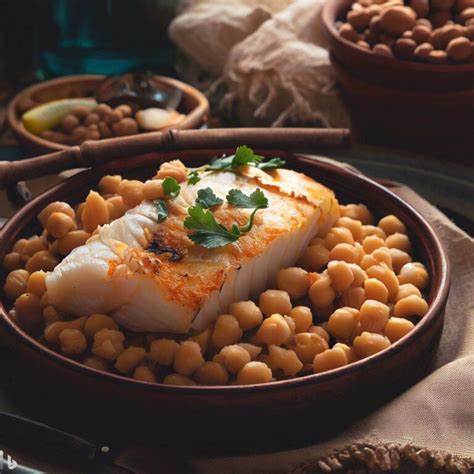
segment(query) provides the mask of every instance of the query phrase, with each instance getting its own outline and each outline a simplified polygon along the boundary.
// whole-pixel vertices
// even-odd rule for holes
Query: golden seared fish
[[[73,250],[46,279],[49,302],[58,309],[74,315],[86,315],[99,312],[109,314],[123,327],[135,331],[186,333],[191,329],[202,330],[220,314],[227,312],[231,303],[254,297],[273,284],[278,269],[294,265],[318,230],[331,227],[339,216],[338,204],[333,192],[304,175],[290,170],[280,169],[269,173],[247,165],[237,173],[229,172],[204,172],[198,184],[181,183],[181,193],[174,199],[168,201],[169,215],[162,223],[157,223],[157,209],[151,201],[145,201],[108,225],[99,228],[98,233],[84,245]],[[194,205],[198,190],[209,187],[225,203],[213,210],[216,221],[229,228],[235,223],[241,226],[246,223],[252,210],[233,207],[225,202],[226,196],[231,189],[238,189],[247,195],[260,188],[268,199],[268,207],[256,213],[253,228],[236,241],[218,248],[208,249],[194,243],[188,237],[190,232],[183,224],[189,207]]]

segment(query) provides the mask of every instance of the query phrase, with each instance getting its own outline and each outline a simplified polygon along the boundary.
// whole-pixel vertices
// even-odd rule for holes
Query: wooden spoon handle
[[[203,149],[232,148],[244,144],[256,149],[276,149],[298,151],[319,151],[349,147],[351,143],[350,131],[346,129],[284,128],[240,128],[236,129],[188,130],[173,130],[95,141],[86,141],[80,146],[75,146],[63,151],[14,162],[0,162],[0,188],[19,181],[56,173],[69,169],[96,166],[116,159],[153,152],[166,151],[176,151],[190,149]]]

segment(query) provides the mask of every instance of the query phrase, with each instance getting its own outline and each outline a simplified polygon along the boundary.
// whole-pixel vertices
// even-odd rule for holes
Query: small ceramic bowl
[[[474,63],[456,65],[452,64],[441,65],[427,64],[387,57],[375,54],[341,37],[335,26],[336,21],[343,19],[352,4],[352,0],[331,0],[324,5],[321,15],[322,21],[329,41],[330,57],[343,93],[349,104],[356,132],[376,143],[412,148],[422,151],[438,152],[442,150],[469,152],[474,149],[474,138],[471,125],[474,119]]]
[[[231,411],[237,417],[287,414],[308,410],[322,422],[353,403],[358,397],[372,404],[380,401],[384,388],[399,391],[414,381],[413,377],[426,367],[436,349],[443,326],[444,316],[443,310],[447,299],[450,278],[448,260],[435,231],[417,211],[386,188],[364,176],[326,161],[283,152],[278,155],[286,159],[288,167],[305,173],[334,190],[340,202],[363,202],[377,215],[396,214],[406,225],[418,259],[425,264],[431,276],[427,297],[430,306],[427,313],[410,333],[385,350],[375,355],[329,372],[252,386],[179,387],[143,382],[110,373],[100,372],[56,352],[38,342],[9,319],[7,303],[3,297],[0,307],[0,335],[9,346],[25,357],[31,365],[38,366],[53,375],[56,381],[110,401],[120,399],[130,407],[140,406],[157,413],[200,415],[214,420]],[[19,237],[31,235],[37,225],[36,216],[50,201],[64,200],[72,204],[84,199],[89,189],[96,187],[99,180],[104,174],[119,174],[143,178],[152,174],[160,161],[177,158],[177,153],[168,152],[143,155],[109,163],[80,173],[41,194],[16,213],[1,230],[0,260]],[[225,149],[213,150],[192,150],[179,152],[179,156],[188,166],[197,166],[208,161],[210,156],[230,152]],[[264,150],[257,150],[262,154],[269,154]]]
[[[76,76],[68,76],[39,83],[25,89],[15,96],[9,104],[7,110],[7,117],[8,123],[23,146],[33,154],[47,153],[53,151],[64,150],[70,146],[61,144],[46,140],[26,130],[22,123],[21,117],[23,113],[35,106],[49,101],[66,98],[81,97],[93,97],[98,87],[103,83],[105,76],[99,75],[78,75]],[[209,112],[209,104],[207,98],[195,88],[178,80],[162,76],[154,76],[155,81],[162,83],[168,87],[177,88],[182,94],[181,102],[177,110],[185,115],[185,119],[172,128],[185,129],[198,128],[207,121]]]

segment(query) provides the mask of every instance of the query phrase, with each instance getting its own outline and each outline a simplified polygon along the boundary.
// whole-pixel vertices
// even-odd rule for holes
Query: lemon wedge
[[[46,130],[54,128],[59,125],[63,117],[67,115],[74,109],[79,106],[84,106],[92,108],[97,104],[96,100],[92,98],[74,98],[72,99],[60,99],[45,103],[35,107],[23,114],[22,119],[24,127],[30,132],[37,135]]]

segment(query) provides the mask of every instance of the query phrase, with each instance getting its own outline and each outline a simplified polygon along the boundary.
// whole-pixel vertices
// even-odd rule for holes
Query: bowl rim
[[[371,58],[375,66],[381,67],[401,65],[407,72],[424,73],[428,74],[432,73],[436,74],[454,72],[460,73],[465,72],[474,72],[474,63],[456,64],[431,64],[399,59],[376,54],[340,36],[336,28],[335,23],[337,18],[344,10],[348,9],[354,0],[332,0],[325,3],[321,10],[321,21],[328,35],[334,41],[357,54],[363,55],[368,58]]]
[[[330,371],[261,384],[216,386],[176,386],[138,380],[118,374],[96,370],[55,351],[39,342],[19,327],[10,319],[2,298],[0,298],[0,329],[6,331],[21,344],[25,344],[34,352],[65,368],[86,376],[122,386],[126,388],[143,390],[162,394],[175,394],[188,395],[197,394],[222,395],[226,394],[239,395],[291,389],[307,385],[328,383],[353,372],[368,370],[373,365],[378,364],[402,351],[420,336],[427,332],[433,326],[441,314],[449,292],[450,282],[450,265],[444,248],[434,229],[416,209],[389,189],[363,174],[327,161],[301,154],[295,154],[288,168],[292,168],[291,163],[309,164],[321,168],[327,172],[342,175],[346,178],[355,180],[356,184],[377,188],[379,192],[383,192],[398,207],[404,208],[421,227],[423,232],[429,239],[433,245],[429,251],[439,272],[436,279],[438,283],[437,290],[427,312],[412,331],[382,351],[368,357]],[[86,179],[90,183],[94,183],[113,161],[99,167],[82,171],[38,195],[28,203],[32,206],[39,201],[46,199],[55,200],[57,192],[72,183]],[[8,220],[0,231],[0,242],[4,241],[3,237],[9,231],[17,235],[31,220],[28,206],[24,206]],[[137,166],[129,169],[140,169],[145,167]],[[181,154],[186,154],[184,149]],[[432,282],[436,281],[432,276]]]
[[[6,118],[9,125],[15,133],[20,136],[39,147],[55,151],[65,150],[70,148],[74,145],[69,145],[61,144],[45,139],[30,132],[23,126],[22,120],[18,118],[17,110],[17,106],[20,100],[24,97],[40,91],[46,87],[64,84],[71,84],[83,82],[94,82],[103,80],[108,76],[97,74],[81,74],[77,75],[64,76],[40,82],[27,87],[16,94],[10,101],[7,106]],[[185,119],[173,128],[181,129],[199,120],[204,121],[209,112],[210,108],[208,100],[203,93],[191,85],[171,77],[159,75],[152,76],[157,80],[180,89],[184,94],[192,97],[197,101],[197,105],[187,114]]]

